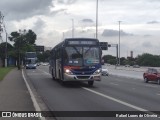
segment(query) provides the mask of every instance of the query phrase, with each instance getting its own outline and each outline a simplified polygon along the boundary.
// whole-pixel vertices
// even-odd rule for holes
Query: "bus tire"
[[[93,86],[94,82],[95,81],[88,81],[88,85],[91,86]]]
[[[63,81],[61,76],[61,72],[59,70],[59,80],[62,85],[65,85],[65,81]]]

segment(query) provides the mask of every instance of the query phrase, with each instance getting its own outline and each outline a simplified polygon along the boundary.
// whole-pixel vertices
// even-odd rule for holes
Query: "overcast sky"
[[[54,47],[58,43],[65,37],[72,37],[72,23],[74,23],[74,37],[95,37],[96,15],[96,0],[0,0],[0,10],[3,14],[6,27],[8,34],[14,31],[26,29],[32,29],[37,35],[36,45],[42,45],[50,47]],[[147,53],[145,52],[153,54],[160,55],[160,39],[160,4],[160,0],[99,0],[98,19],[98,39],[103,42],[108,42],[111,44],[117,44],[119,41],[119,26],[118,21],[122,21],[120,25],[121,31],[121,36],[120,40],[121,46],[121,56],[126,57],[130,55],[130,51],[134,51],[133,52],[135,58],[138,54]],[[116,55],[115,48],[109,48],[109,50],[102,53],[107,54]]]

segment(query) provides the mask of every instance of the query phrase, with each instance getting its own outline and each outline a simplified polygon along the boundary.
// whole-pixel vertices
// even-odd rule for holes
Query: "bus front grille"
[[[89,76],[77,76],[78,79],[89,79],[91,77]]]

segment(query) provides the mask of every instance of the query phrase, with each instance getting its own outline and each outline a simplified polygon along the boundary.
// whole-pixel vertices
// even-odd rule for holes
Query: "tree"
[[[42,53],[38,53],[37,56],[38,60],[42,62],[49,62],[50,55],[50,51],[48,50]]]
[[[16,56],[15,56],[17,60],[18,64],[18,69],[20,69],[20,60],[21,62],[24,58],[25,54],[25,52],[31,52],[35,51],[34,47],[35,45],[35,41],[37,37],[37,35],[31,30],[25,31],[27,30],[21,31],[21,29],[18,33],[17,31],[11,33],[10,35],[11,35],[9,38],[10,41],[14,42],[14,45],[13,45],[15,49]]]
[[[117,62],[116,57],[111,55],[105,55],[101,58],[105,60],[103,61],[106,63],[112,64],[116,64]]]
[[[139,65],[144,66],[149,66],[156,67],[160,67],[160,56],[156,55],[154,55],[147,53],[145,53],[141,55],[138,55],[137,60],[136,60]]]

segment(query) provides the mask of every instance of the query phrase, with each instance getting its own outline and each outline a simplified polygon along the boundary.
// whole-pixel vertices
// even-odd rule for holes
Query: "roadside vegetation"
[[[160,55],[154,55],[147,53],[143,53],[142,55],[138,55],[136,58],[132,58],[130,57],[126,58],[124,57],[120,58],[121,64],[122,65],[131,65],[129,66],[137,65],[141,66],[156,67],[160,67]],[[115,56],[109,55],[104,55],[103,58],[105,63],[106,63],[110,64],[115,65],[117,64],[117,60]]]
[[[3,68],[5,67],[0,67],[0,81],[4,79],[3,78],[15,67],[11,67]]]
[[[10,42],[11,43],[7,43],[7,52],[8,58],[11,58],[16,60],[17,62],[17,66],[19,69],[21,62],[19,61],[23,61],[25,56],[25,53],[28,52],[34,52],[35,50],[35,45],[36,47],[35,41],[36,43],[37,36],[33,31],[29,29],[30,30],[22,30],[11,32],[11,33],[8,38]],[[3,68],[5,66],[6,50],[6,42],[4,42],[0,44],[0,57],[2,64]],[[12,43],[13,45],[9,44]]]

